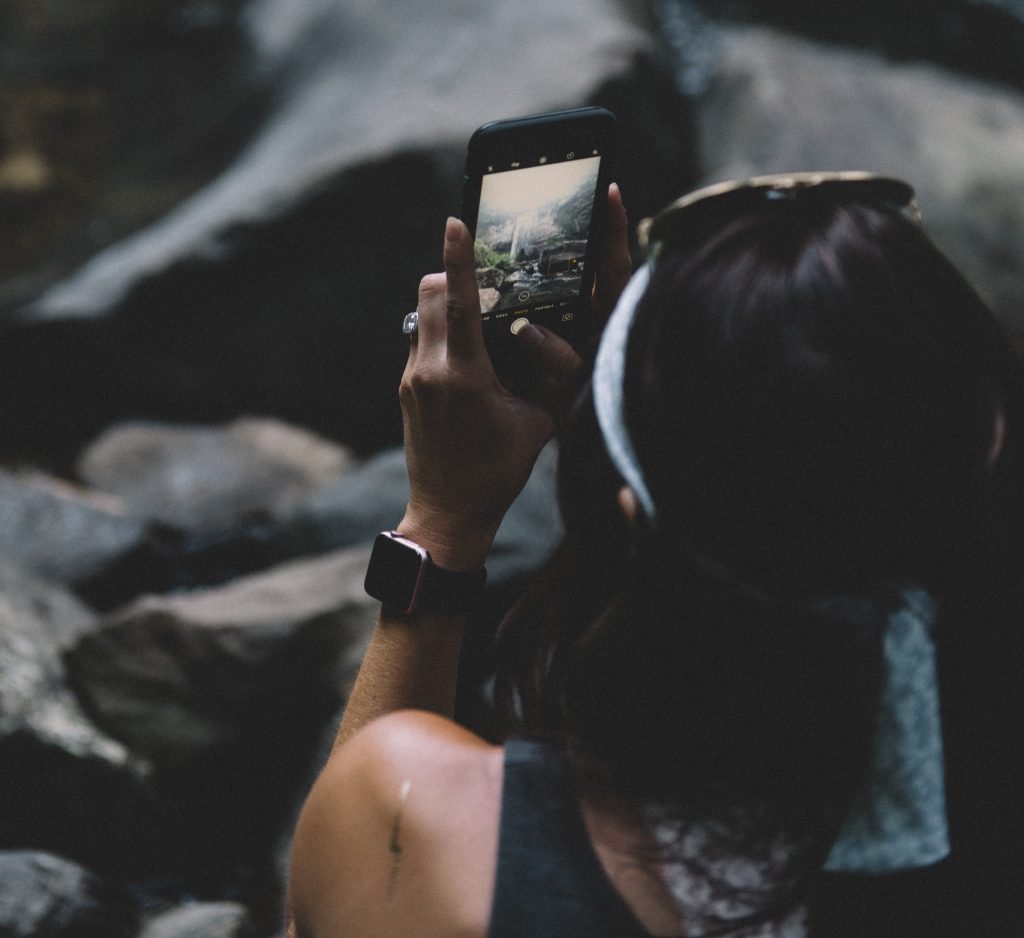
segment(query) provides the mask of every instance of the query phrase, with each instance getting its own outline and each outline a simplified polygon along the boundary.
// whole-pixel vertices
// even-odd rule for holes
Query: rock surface
[[[129,938],[137,933],[138,918],[134,906],[126,892],[109,886],[83,867],[50,854],[28,851],[0,852],[0,934],[7,938]]]
[[[247,525],[287,516],[301,499],[338,479],[349,465],[350,456],[344,449],[313,435],[274,420],[241,419],[224,428],[172,426],[138,423],[114,426],[88,447],[78,462],[78,474],[93,488],[116,496],[131,517],[168,524],[193,536],[243,529]]]
[[[121,768],[129,762],[126,749],[97,730],[84,715],[64,684],[65,677],[61,654],[94,627],[94,616],[70,595],[23,572],[0,554],[0,751],[5,740],[17,734],[29,734],[44,746],[54,746],[71,758],[97,761]]]
[[[638,216],[692,178],[685,111],[650,33],[614,0],[491,2],[458,7],[407,0],[393,3],[253,0],[243,8],[248,41],[243,70],[272,84],[274,105],[224,172],[151,225],[116,242],[29,304],[25,320],[0,326],[0,456],[33,452],[62,464],[113,421],[134,417],[181,422],[217,422],[251,412],[279,416],[370,452],[401,437],[395,391],[406,354],[398,324],[414,304],[419,277],[438,266],[443,219],[458,210],[465,145],[472,130],[484,120],[597,101],[619,113],[624,143],[619,178]]]
[[[1024,104],[1018,95],[985,83],[960,77],[933,66],[892,64],[874,54],[839,50],[762,28],[743,28],[724,33],[719,72],[699,111],[701,162],[707,181],[784,171],[827,169],[867,169],[908,179],[918,191],[926,230],[968,277],[1024,349],[1024,189],[1020,178],[1024,159]]]
[[[3,806],[3,822],[0,826],[0,848],[30,845],[55,850],[78,859],[102,859],[107,850],[126,846],[135,833],[124,825],[135,823],[140,833],[145,824],[132,822],[149,801],[143,782],[149,767],[90,721],[69,689],[61,654],[95,627],[95,616],[67,593],[28,574],[0,554],[0,802]]]
[[[122,502],[118,499],[87,491],[42,472],[12,473],[0,468],[0,549],[25,567],[43,577],[67,584],[94,576],[115,558],[137,546],[146,538],[145,520],[129,517]]]
[[[139,934],[137,938],[250,938],[256,934],[246,908],[236,903],[226,902],[193,902],[152,917]]]
[[[362,588],[368,553],[358,549],[293,563],[216,588],[180,595],[146,597],[102,622],[99,628],[83,637],[65,657],[75,688],[95,720],[108,732],[160,766],[179,766],[232,747],[240,737],[254,735],[262,721],[283,722],[305,703],[338,698],[344,685],[355,673],[377,609]]]

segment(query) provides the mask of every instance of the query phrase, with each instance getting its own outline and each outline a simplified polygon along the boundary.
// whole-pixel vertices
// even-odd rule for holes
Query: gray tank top
[[[496,886],[488,938],[650,938],[644,930],[607,877],[591,845],[563,755],[549,745],[515,739],[506,744]]]

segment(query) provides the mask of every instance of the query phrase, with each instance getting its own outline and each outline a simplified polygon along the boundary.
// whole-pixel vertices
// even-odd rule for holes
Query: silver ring
[[[408,337],[410,342],[415,341],[418,335],[418,311],[413,311],[405,315],[402,326],[402,333]]]

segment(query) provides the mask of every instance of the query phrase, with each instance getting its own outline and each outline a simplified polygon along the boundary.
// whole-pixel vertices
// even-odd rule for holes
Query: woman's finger
[[[568,386],[574,382],[582,363],[580,357],[569,343],[545,327],[530,323],[516,334],[516,340],[525,353],[539,368],[544,375],[560,384]]]
[[[447,293],[446,298],[447,349],[449,359],[469,361],[485,354],[483,339],[479,295],[475,274],[474,253],[472,238],[465,224],[456,218],[449,218],[445,229],[444,260]]]
[[[446,277],[444,273],[435,273],[424,276],[421,280],[419,287],[417,309],[419,313],[417,338],[415,344],[419,357],[430,357],[443,355],[447,331],[445,319]]]
[[[609,317],[632,274],[632,261],[628,246],[628,220],[619,187],[613,182],[609,187],[608,196],[607,229],[598,250],[592,304],[596,324],[600,329]]]

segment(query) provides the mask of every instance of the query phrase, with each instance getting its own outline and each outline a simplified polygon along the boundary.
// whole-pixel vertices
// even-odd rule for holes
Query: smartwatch
[[[483,590],[486,579],[486,570],[467,572],[450,571],[434,565],[426,549],[398,533],[391,531],[379,534],[374,543],[364,583],[365,592],[382,602],[386,611],[393,614],[409,614],[418,610],[424,610],[445,613],[466,613]]]

